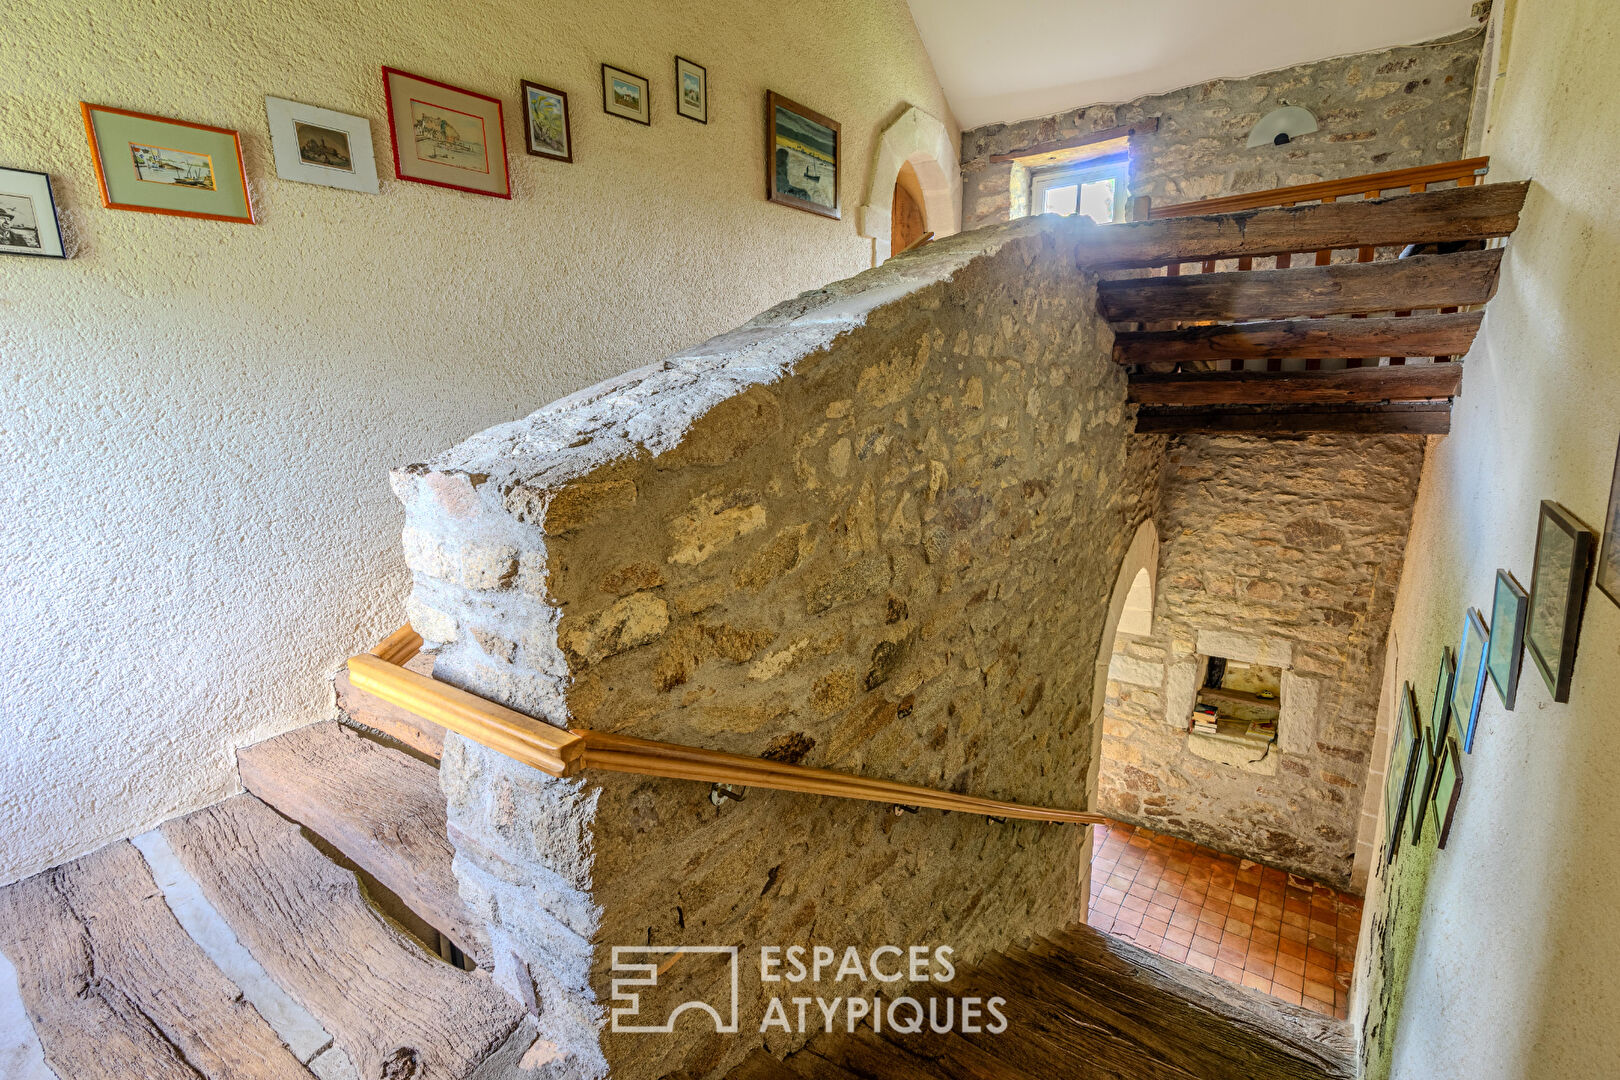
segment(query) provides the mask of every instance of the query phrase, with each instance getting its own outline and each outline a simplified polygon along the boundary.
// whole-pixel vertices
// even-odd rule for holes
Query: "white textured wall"
[[[1449,437],[1434,441],[1417,503],[1394,632],[1399,652],[1398,679],[1413,681],[1426,715],[1443,644],[1455,644],[1467,605],[1489,614],[1495,570],[1505,565],[1529,588],[1539,501],[1553,498],[1600,531],[1620,432],[1620,163],[1620,7],[1591,0],[1540,0],[1518,4],[1506,77],[1498,83],[1497,121],[1485,141],[1494,180],[1535,180],[1480,336],[1468,358]],[[1515,710],[1507,713],[1489,686],[1473,753],[1463,757],[1464,787],[1447,849],[1434,855],[1415,933],[1412,910],[1399,912],[1395,937],[1412,950],[1391,1057],[1368,1073],[1405,1080],[1547,1080],[1614,1076],[1620,1049],[1620,927],[1614,917],[1620,870],[1620,608],[1594,588],[1585,616],[1570,703],[1556,704],[1528,656]],[[1426,852],[1407,849],[1396,872],[1418,873]],[[1363,939],[1383,913],[1373,905],[1383,885],[1371,886]]]
[[[867,267],[872,245],[854,232],[878,132],[909,104],[950,117],[903,0],[827,0],[811,6],[684,0],[646,4],[388,1],[360,6],[303,0],[240,4],[34,1],[6,12],[8,48],[0,65],[0,164],[49,171],[81,249],[69,263],[0,257],[0,666],[0,883],[231,793],[235,748],[331,713],[328,677],[344,659],[401,622],[407,582],[387,467],[424,459],[474,432],[727,328],[783,297]],[[379,67],[385,63],[498,96],[506,103],[512,202],[385,179],[378,197],[278,180],[271,164],[263,97],[270,94],[370,117],[380,172],[392,176]],[[101,209],[77,105],[80,99],[240,129],[261,224],[247,227]],[[832,222],[763,201],[763,93],[768,86],[843,122],[845,220]],[[527,156],[514,115],[520,77],[570,91],[576,165]],[[605,60],[651,77],[655,124],[644,127],[602,114],[598,64]],[[708,65],[712,118],[706,128],[673,113],[674,53]]]

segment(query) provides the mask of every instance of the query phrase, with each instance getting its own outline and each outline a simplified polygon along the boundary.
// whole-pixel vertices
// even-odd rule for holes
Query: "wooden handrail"
[[[1421,191],[1426,185],[1451,181],[1470,186],[1489,166],[1488,156],[1461,160],[1248,193],[1206,199],[1164,206],[1148,206],[1145,216],[1150,219],[1211,214],[1274,207],[1359,195],[1374,197],[1383,191],[1398,188]]]
[[[564,730],[403,667],[421,648],[422,638],[407,624],[366,654],[351,657],[347,664],[353,686],[551,775],[565,778],[589,769],[837,797],[1006,818],[1078,824],[1108,824],[1112,819],[1096,814],[975,797],[937,789],[618,734],[581,729]]]

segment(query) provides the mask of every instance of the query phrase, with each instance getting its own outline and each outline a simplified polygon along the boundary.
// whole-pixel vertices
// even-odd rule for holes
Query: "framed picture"
[[[1411,797],[1411,841],[1415,847],[1421,840],[1424,822],[1427,815],[1428,798],[1433,788],[1435,778],[1437,738],[1442,737],[1434,725],[1425,725],[1418,741],[1417,756],[1414,769],[1414,788]]]
[[[1450,701],[1451,720],[1462,735],[1464,751],[1471,752],[1486,677],[1485,664],[1488,641],[1488,630],[1478,610],[1470,608],[1467,613],[1462,637],[1456,654],[1457,666]]]
[[[266,97],[266,108],[277,175],[283,179],[376,194],[380,188],[373,154],[370,120],[275,97]]]
[[[1528,609],[1528,596],[1509,572],[1504,569],[1497,572],[1490,637],[1487,652],[1487,669],[1505,708],[1514,709],[1522,662],[1523,643]]]
[[[80,102],[103,203],[108,208],[252,224],[254,220],[237,131]]]
[[[604,112],[645,125],[650,125],[650,84],[646,78],[603,63],[601,67]]]
[[[1439,674],[1437,680],[1430,717],[1437,738],[1444,739],[1449,731],[1451,718],[1450,701],[1456,674],[1455,656],[1449,647],[1443,647]]]
[[[386,67],[382,69],[396,175],[399,179],[507,199],[511,198],[506,153],[503,110],[499,99]]]
[[[1558,503],[1543,500],[1539,521],[1525,641],[1527,650],[1552,691],[1556,702],[1568,702],[1579,631],[1590,574],[1595,537],[1589,529]]]
[[[1610,492],[1604,519],[1604,536],[1601,556],[1598,562],[1596,578],[1597,585],[1610,600],[1620,605],[1620,546],[1620,498],[1620,450],[1617,451]]]
[[[1385,805],[1387,850],[1386,861],[1393,862],[1399,849],[1402,827],[1413,787],[1423,734],[1419,724],[1415,692],[1409,682],[1402,689],[1398,723],[1391,735],[1391,756],[1385,778]]]
[[[766,92],[767,163],[767,197],[769,201],[836,219],[841,218],[839,180],[841,127],[837,122],[773,92]]]
[[[1442,849],[1446,847],[1462,784],[1461,756],[1455,736],[1444,741],[1440,749],[1433,795],[1431,802],[1438,832],[1438,847]]]
[[[525,119],[526,150],[529,154],[571,163],[573,159],[567,94],[563,91],[524,80],[521,84],[522,100],[522,113]]]
[[[675,59],[675,73],[677,92],[677,114],[706,125],[708,118],[706,68],[678,55]]]
[[[66,258],[50,181],[47,173],[5,168],[0,168],[0,253],[51,258]]]

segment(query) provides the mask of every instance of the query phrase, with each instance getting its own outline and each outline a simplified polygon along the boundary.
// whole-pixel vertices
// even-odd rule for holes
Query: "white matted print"
[[[266,105],[277,175],[283,179],[310,183],[369,193],[378,193],[379,186],[372,145],[370,124],[367,119],[275,97],[266,97]]]
[[[603,107],[605,112],[645,125],[651,125],[650,100],[650,84],[645,77],[603,63],[601,67],[603,83]]]
[[[396,175],[400,179],[507,199],[511,198],[506,152],[503,111],[500,99],[384,66],[384,85]]]
[[[0,168],[0,254],[15,254],[54,258],[66,258],[48,175],[44,173],[6,168]]]
[[[677,94],[677,113],[682,116],[706,124],[708,120],[708,96],[706,68],[678,55],[675,59]]]

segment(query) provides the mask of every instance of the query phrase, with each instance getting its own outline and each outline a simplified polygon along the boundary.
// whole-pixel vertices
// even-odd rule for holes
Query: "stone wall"
[[[1016,155],[1036,145],[1157,118],[1158,130],[1130,138],[1130,195],[1145,195],[1161,205],[1463,158],[1467,125],[1484,28],[1435,42],[1330,59],[1245,78],[1216,80],[1124,103],[1092,105],[1043,118],[980,127],[963,133],[961,144],[964,192],[963,227],[969,229],[1026,212],[1028,172],[1011,162],[990,163],[991,155]],[[1251,127],[1265,114],[1285,102],[1306,107],[1318,117],[1319,129],[1284,146],[1244,147]]]
[[[1094,740],[1091,684],[1111,587],[1135,527],[1152,513],[1164,440],[1136,437],[1108,330],[1095,314],[1095,280],[1076,271],[1077,224],[1046,218],[936,242],[861,276],[782,304],[730,335],[566,399],[394,475],[407,515],[405,551],[416,576],[410,618],[429,641],[444,642],[435,675],[547,720],[1029,802],[1083,806]],[[536,1001],[547,1035],[576,1069],[633,1077],[716,1070],[754,1047],[765,1004],[755,952],[760,944],[951,945],[964,960],[1058,926],[1082,912],[1087,847],[1083,830],[754,790],[716,807],[707,785],[606,774],[557,781],[451,735],[442,770],[463,893],[489,924],[501,984]],[[741,945],[741,1035],[597,1035],[609,999],[610,946]],[[714,990],[722,974],[697,975],[695,991]]]
[[[1343,887],[1349,886],[1365,780],[1375,730],[1386,642],[1424,450],[1421,437],[1321,436],[1285,439],[1185,435],[1171,444],[1158,517],[1161,539],[1159,586],[1152,635],[1117,637],[1106,702],[1099,801],[1103,812]],[[1188,730],[1202,655],[1283,667],[1278,740],[1258,762]]]

